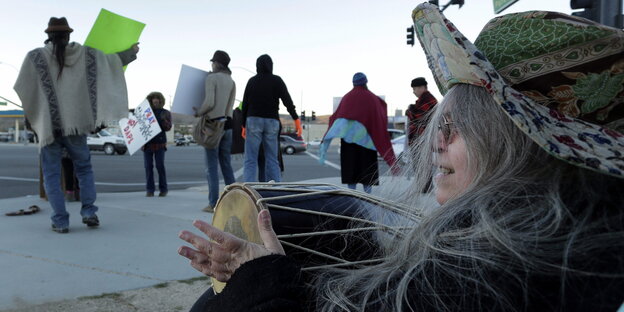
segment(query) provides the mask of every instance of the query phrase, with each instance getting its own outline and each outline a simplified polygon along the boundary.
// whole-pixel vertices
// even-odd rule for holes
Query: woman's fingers
[[[179,237],[183,240],[191,244],[195,249],[184,246],[178,249],[178,253],[183,256],[191,260],[191,266],[204,274],[211,276],[220,281],[227,281],[238,267],[246,262],[263,256],[275,253],[284,254],[284,250],[278,240],[276,235],[271,226],[270,215],[268,211],[261,211],[258,218],[258,223],[264,246],[248,242],[237,237],[229,233],[224,232],[203,221],[197,220],[193,221],[194,226],[207,235],[207,239],[187,231],[181,231]]]
[[[226,242],[226,239],[236,240],[240,240],[240,239],[228,233],[222,231],[203,221],[199,220],[194,220],[193,225],[205,234],[211,239],[222,245]]]
[[[258,215],[258,226],[261,238],[263,242],[265,247],[270,251],[276,253],[284,255],[285,253],[283,248],[277,237],[277,236],[272,227],[270,212],[266,209],[262,209]]]
[[[194,256],[194,253],[200,253],[208,257],[213,261],[220,262],[227,262],[232,260],[232,251],[217,243],[209,241],[188,231],[182,231],[179,235],[180,238],[186,241],[194,246],[197,250],[197,252],[187,247],[181,247],[183,251],[187,252],[189,255]],[[180,254],[182,255],[190,259],[186,254]]]
[[[194,268],[204,274],[210,276],[214,277],[223,282],[230,277],[233,273],[235,269],[230,267],[228,262],[217,261],[217,260],[191,248],[185,246],[178,248],[178,253],[192,261],[190,263],[193,268]]]

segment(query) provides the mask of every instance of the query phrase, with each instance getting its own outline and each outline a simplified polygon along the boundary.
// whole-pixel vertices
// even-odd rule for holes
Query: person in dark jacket
[[[168,192],[165,164],[165,153],[167,149],[167,142],[166,131],[170,130],[172,126],[171,115],[169,111],[164,109],[165,99],[161,92],[152,92],[146,97],[162,131],[144,145],[142,148],[144,155],[144,164],[146,176],[146,197],[154,197],[155,186],[153,169],[154,163],[158,173],[159,191],[159,197],[165,197]]]
[[[257,182],[258,156],[260,145],[264,147],[266,180],[280,182],[281,176],[278,159],[280,121],[279,120],[279,104],[280,98],[295,122],[299,136],[302,132],[301,123],[292,100],[285,84],[279,76],[273,74],[273,63],[269,55],[264,54],[259,57],[256,64],[258,74],[249,79],[244,92],[242,109],[245,132],[244,182]]]
[[[430,120],[412,153],[414,180],[402,200],[407,208],[399,208],[410,219],[395,225],[406,230],[377,241],[384,257],[379,263],[352,269],[325,269],[318,272],[312,281],[303,280],[299,265],[285,255],[271,225],[269,209],[259,212],[258,224],[262,245],[247,242],[200,221],[194,222],[212,241],[183,230],[179,236],[194,246],[179,248],[180,254],[190,259],[194,268],[227,284],[217,296],[201,296],[194,306],[198,311],[617,311],[624,301],[624,174],[624,134],[615,130],[624,120],[624,80],[621,75],[624,53],[624,31],[562,13],[531,11],[497,17],[486,25],[474,44],[467,40],[436,6],[424,2],[413,11],[414,24],[444,99],[434,108]],[[598,81],[597,76],[619,91],[596,94],[583,88]],[[433,176],[436,205],[428,205],[422,191]],[[543,55],[568,55],[570,63]],[[564,52],[578,50],[597,52],[591,56]],[[547,71],[525,64],[540,61]],[[535,72],[515,70],[533,68]]]

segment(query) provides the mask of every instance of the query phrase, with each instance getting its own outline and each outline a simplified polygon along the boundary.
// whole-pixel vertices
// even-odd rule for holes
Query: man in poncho
[[[86,136],[97,128],[111,124],[127,115],[127,90],[122,67],[134,60],[138,51],[138,42],[127,50],[116,54],[106,55],[101,51],[69,41],[70,34],[73,30],[64,17],[58,18],[52,17],[45,32],[49,35],[45,46],[31,51],[27,54],[14,87],[23,105],[25,115],[39,139],[45,191],[53,210],[51,218],[53,231],[66,234],[69,230],[69,215],[65,208],[64,197],[60,185],[62,148],[66,149],[73,161],[80,188],[81,210],[82,222],[90,227],[99,226],[99,220],[96,214],[98,208],[94,205],[96,194],[93,173],[90,161],[90,154],[86,141]]]

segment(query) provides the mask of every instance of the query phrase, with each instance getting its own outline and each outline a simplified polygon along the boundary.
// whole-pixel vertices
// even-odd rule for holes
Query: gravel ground
[[[199,297],[210,285],[210,279],[203,277],[193,279],[170,282],[156,285],[152,287],[105,294],[99,296],[85,297],[81,297],[76,299],[47,303],[33,306],[31,305],[25,305],[17,309],[4,310],[1,312],[113,312],[134,312],[161,311],[165,312],[184,311],[189,311],[192,305]]]

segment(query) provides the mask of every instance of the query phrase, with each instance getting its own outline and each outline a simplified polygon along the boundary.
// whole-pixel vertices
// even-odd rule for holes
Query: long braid
[[[52,32],[48,34],[48,39],[44,43],[52,42],[53,46],[53,52],[57,61],[59,65],[59,71],[57,79],[61,76],[64,66],[65,62],[65,53],[66,47],[69,42],[69,32]]]

